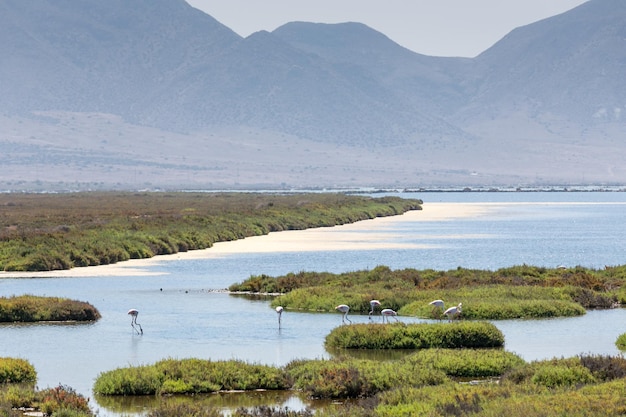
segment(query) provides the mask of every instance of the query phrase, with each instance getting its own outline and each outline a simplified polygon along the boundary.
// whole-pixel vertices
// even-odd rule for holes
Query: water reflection
[[[98,405],[111,412],[124,415],[130,413],[136,414],[143,413],[160,405],[167,404],[179,404],[187,402],[192,402],[196,405],[218,408],[225,411],[233,411],[241,407],[248,408],[263,406],[278,407],[287,407],[292,410],[302,410],[308,408],[318,408],[326,404],[326,401],[316,401],[308,399],[301,392],[280,391],[229,392],[206,394],[196,394],[192,396],[183,395],[162,397],[156,396],[95,396]]]

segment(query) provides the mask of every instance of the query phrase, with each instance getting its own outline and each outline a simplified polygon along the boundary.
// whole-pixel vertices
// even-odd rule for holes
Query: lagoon
[[[281,366],[294,359],[330,357],[323,345],[324,336],[342,321],[338,313],[284,312],[279,330],[276,314],[267,300],[230,295],[222,290],[254,274],[276,275],[305,270],[340,272],[386,265],[394,269],[405,268],[449,270],[457,267],[491,269],[523,264],[551,267],[559,265],[598,268],[626,263],[626,192],[526,192],[486,193],[409,193],[404,196],[424,199],[424,211],[337,227],[295,232],[291,231],[219,244],[209,250],[117,265],[45,274],[22,274],[20,278],[0,274],[0,295],[29,294],[66,297],[90,302],[100,310],[103,319],[88,325],[33,324],[0,326],[0,355],[27,359],[37,368],[39,388],[67,384],[89,398],[102,417],[140,411],[146,401],[135,399],[126,405],[93,397],[91,386],[100,372],[131,365],[149,364],[164,358],[238,359]],[[584,354],[620,354],[614,344],[617,335],[626,332],[626,309],[588,312],[583,318],[494,322],[505,334],[506,348],[529,360]],[[127,311],[137,308],[144,335],[134,334]],[[302,400],[275,395],[277,404],[292,404]],[[353,322],[367,322],[367,316],[353,316]],[[414,318],[401,317],[402,322],[420,321]]]

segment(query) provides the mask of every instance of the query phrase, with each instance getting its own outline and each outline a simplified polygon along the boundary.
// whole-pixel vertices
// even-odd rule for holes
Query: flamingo
[[[346,324],[345,323],[345,319],[346,320],[351,323],[352,323],[350,319],[347,316],[350,308],[348,305],[342,304],[334,308],[339,311],[343,314],[342,317],[342,323]]]
[[[369,312],[369,318],[371,321],[371,316],[375,313],[375,309],[376,307],[381,305],[380,301],[376,300],[371,300],[370,303],[371,309]]]
[[[381,314],[383,318],[383,324],[385,321],[385,317],[387,317],[387,322],[389,322],[389,317],[393,317],[397,322],[399,320],[396,318],[397,314],[394,310],[387,308],[388,309],[383,309],[381,312]]]
[[[275,309],[278,315],[278,319],[279,329],[281,325],[281,316],[283,311],[283,307],[281,306],[277,306]]]
[[[135,331],[139,334],[143,334],[143,330],[140,324],[137,322],[138,310],[134,309],[130,309],[127,314],[131,316],[131,325]],[[136,327],[134,326],[139,326],[139,330],[138,331]]]
[[[443,311],[444,311],[444,301],[440,299],[439,299],[432,301],[428,304],[433,306],[432,315],[441,319]]]
[[[451,321],[456,318],[457,318],[461,315],[462,309],[462,303],[459,303],[457,306],[451,307],[446,310],[443,314],[448,317],[449,321]]]

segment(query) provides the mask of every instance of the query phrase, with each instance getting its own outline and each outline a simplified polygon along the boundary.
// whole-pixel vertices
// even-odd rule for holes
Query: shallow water
[[[149,267],[161,275],[104,277],[0,279],[0,295],[30,294],[66,297],[91,302],[101,311],[102,319],[93,324],[60,325],[56,324],[0,325],[0,356],[20,357],[29,360],[37,368],[39,388],[64,384],[91,398],[101,416],[140,411],[147,406],[143,399],[93,399],[92,384],[100,372],[131,365],[150,364],[164,358],[238,359],[281,366],[294,359],[330,357],[323,346],[324,338],[335,326],[341,325],[341,315],[285,311],[282,317],[282,328],[278,328],[277,315],[266,300],[255,300],[218,291],[253,274],[275,275],[306,270],[341,272],[387,265],[392,268],[451,269],[461,266],[470,268],[489,269],[525,264],[553,267],[559,265],[599,268],[626,263],[626,195],[622,193],[434,193],[406,195],[423,201],[531,203],[497,205],[483,216],[436,221],[391,223],[386,230],[389,240],[412,245],[412,249],[316,251],[232,254],[201,260],[173,260]],[[626,332],[626,309],[592,311],[582,317],[564,319],[503,321],[494,323],[504,332],[507,349],[529,360],[584,354],[620,354],[614,343],[619,334]],[[276,393],[263,400],[296,408],[304,404],[303,400]],[[126,312],[137,307],[144,335],[135,335]],[[260,394],[236,396],[238,404],[257,401]],[[367,316],[351,315],[353,322],[367,322]],[[420,320],[402,317],[401,321],[414,322]],[[217,401],[221,396],[210,396],[210,401]]]

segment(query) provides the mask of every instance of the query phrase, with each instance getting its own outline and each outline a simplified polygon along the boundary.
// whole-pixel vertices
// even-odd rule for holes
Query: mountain
[[[179,188],[393,186],[564,184],[618,184],[626,181],[626,169],[623,165],[625,120],[624,80],[626,3],[619,0],[591,0],[563,14],[516,29],[474,59],[424,56],[403,48],[384,35],[360,23],[322,24],[290,22],[271,32],[262,31],[243,38],[208,15],[179,0],[0,0],[0,154],[0,188],[110,188],[175,187]]]

